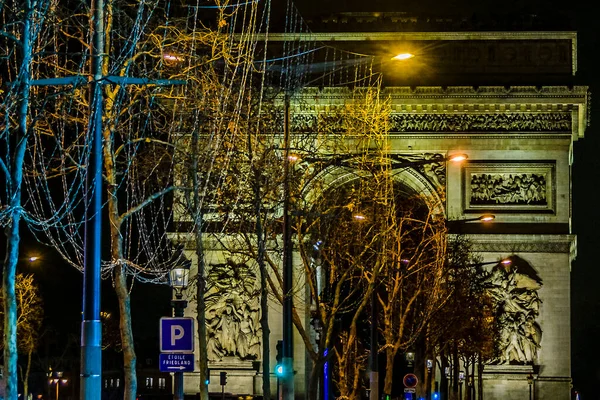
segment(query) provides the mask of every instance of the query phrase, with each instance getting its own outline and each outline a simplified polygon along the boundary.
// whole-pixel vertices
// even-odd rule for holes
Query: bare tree
[[[22,221],[27,221],[27,214],[23,206],[23,185],[28,145],[35,125],[30,112],[32,85],[32,72],[35,61],[33,56],[46,42],[45,16],[52,4],[44,1],[34,1],[2,3],[0,10],[4,23],[0,36],[0,46],[3,55],[2,59],[3,69],[2,80],[6,82],[5,90],[0,91],[0,115],[3,121],[0,135],[3,145],[0,155],[0,170],[6,184],[6,190],[0,199],[0,223],[4,228],[6,239],[6,252],[2,272],[2,283],[4,318],[3,325],[4,373],[6,377],[5,397],[9,399],[16,399],[18,394],[17,359],[17,318],[16,268],[19,257],[20,230]]]
[[[26,360],[24,371],[21,367],[21,379],[23,383],[23,395],[25,398],[28,394],[29,376],[32,364],[32,356],[38,345],[39,341],[44,312],[43,308],[43,304],[39,290],[32,275],[16,274],[15,290],[17,301],[17,325],[18,341],[17,346],[20,353],[25,354]],[[0,314],[4,316],[5,310],[2,303],[0,310]],[[3,323],[0,331],[3,335],[6,331]],[[4,301],[4,291],[0,291],[0,296]]]

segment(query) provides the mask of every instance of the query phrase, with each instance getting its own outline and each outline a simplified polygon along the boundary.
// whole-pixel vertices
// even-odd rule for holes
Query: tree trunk
[[[30,87],[30,71],[32,59],[32,22],[33,14],[32,5],[27,0],[26,15],[23,25],[22,45],[23,57],[21,64],[21,70],[18,75],[21,79],[19,90],[19,107],[18,114],[19,122],[18,131],[14,142],[16,146],[11,165],[10,176],[6,176],[8,201],[10,213],[9,222],[5,229],[5,234],[7,239],[6,252],[2,274],[2,281],[4,316],[4,335],[3,339],[4,355],[5,399],[10,400],[16,400],[18,396],[17,353],[17,305],[15,287],[16,269],[19,257],[20,229],[20,222],[22,214],[21,205],[21,197],[23,174],[23,167],[28,135],[28,122]]]
[[[386,370],[384,384],[384,394],[392,394],[393,380],[394,376],[393,375],[394,368],[393,367],[396,351],[392,348],[388,348],[386,351]]]
[[[446,373],[446,368],[450,368],[449,367],[448,359],[445,353],[441,353],[441,366],[440,373],[441,377],[440,382],[440,388],[441,400],[449,400],[449,393],[448,386],[449,382],[448,377]]]
[[[137,388],[136,363],[136,358],[131,321],[131,314],[129,290],[127,283],[126,272],[123,265],[117,265],[115,273],[115,289],[118,299],[120,314],[120,329],[124,363],[124,391],[123,400],[136,400]]]
[[[200,195],[199,168],[199,144],[198,129],[194,129],[192,135],[192,170],[193,198],[191,206],[195,221],[195,233],[197,265],[197,291],[196,295],[197,305],[197,313],[196,318],[198,325],[199,349],[200,381],[200,400],[208,400],[208,386],[206,383],[208,376],[208,360],[206,330],[206,307],[204,298],[206,285],[205,272],[205,265],[203,241],[203,215]]]
[[[17,357],[17,309],[15,287],[15,281],[16,267],[19,255],[18,251],[20,239],[19,225],[21,214],[20,208],[13,205],[20,202],[20,189],[18,189],[19,199],[13,198],[11,202],[13,206],[10,225],[6,228],[7,248],[3,271],[3,276],[2,287],[3,291],[4,323],[4,336],[3,340],[4,352],[5,398],[8,400],[16,400],[18,394]]]
[[[325,400],[330,400],[323,397],[319,394],[324,392],[323,383],[320,385],[322,381],[321,378],[323,375],[323,370],[326,358],[320,357],[317,361],[313,362],[312,368],[309,379],[309,394],[308,398],[312,400],[322,399]]]
[[[127,273],[126,266],[123,262],[123,243],[121,229],[123,221],[119,214],[116,178],[117,174],[114,150],[114,143],[112,139],[112,126],[103,131],[104,141],[104,166],[106,175],[108,195],[107,200],[111,241],[111,261],[113,265],[115,278],[114,287],[117,296],[120,314],[119,319],[121,343],[123,352],[124,388],[123,400],[136,400],[137,392],[136,358],[131,319],[131,310],[129,288],[127,282]],[[112,110],[113,98],[108,95],[107,112],[110,116],[110,110]]]
[[[30,372],[31,366],[32,357],[33,349],[33,345],[28,351],[27,357],[27,361],[26,370],[23,377],[23,399],[28,399],[28,380]]]
[[[459,368],[460,370],[459,362],[458,349],[456,341],[454,341],[452,351],[452,367],[453,371],[452,376],[452,392],[450,398],[454,399],[458,399],[459,385]]]
[[[198,325],[199,347],[200,383],[200,400],[208,400],[208,386],[206,382],[208,375],[207,342],[206,337],[206,320],[205,313],[206,307],[204,297],[206,284],[205,273],[205,266],[203,242],[202,227],[202,221],[203,217],[201,212],[198,212],[196,227],[196,254],[198,263],[197,282],[197,291],[196,295],[197,301],[197,313],[196,317]]]
[[[264,400],[270,400],[271,395],[270,386],[270,377],[271,373],[270,360],[270,330],[268,318],[268,293],[267,272],[265,262],[265,256],[266,248],[263,226],[261,220],[261,213],[262,209],[261,202],[261,180],[260,171],[253,165],[254,173],[254,196],[255,228],[257,240],[257,262],[259,269],[260,276],[261,300],[260,306],[261,310],[260,322],[262,335],[262,388]],[[251,146],[248,153],[252,156],[253,152]],[[249,147],[252,139],[249,138]]]
[[[483,374],[484,366],[481,354],[480,354],[478,358],[478,368],[477,372],[478,382],[477,381],[478,397],[477,395],[478,400],[483,400],[483,378],[482,380]]]

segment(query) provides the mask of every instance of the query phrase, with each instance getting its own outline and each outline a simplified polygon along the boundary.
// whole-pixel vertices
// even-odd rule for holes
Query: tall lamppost
[[[463,382],[465,378],[465,372],[461,370],[459,373],[459,400],[462,400],[462,388]]]
[[[171,302],[174,312],[174,317],[184,317],[184,311],[187,305],[187,301],[183,299],[183,291],[187,288],[188,284],[191,261],[185,260],[183,263],[173,268],[169,273],[169,283],[175,294],[175,298]],[[174,372],[174,400],[183,400],[184,396],[183,383],[183,372],[179,371],[180,372]]]
[[[281,378],[282,388],[282,400],[294,400],[293,350],[293,320],[292,316],[293,308],[293,276],[292,253],[293,249],[292,245],[290,219],[290,184],[289,180],[290,164],[290,100],[289,95],[286,91],[284,101],[284,139],[283,176],[283,224],[282,228],[283,240],[283,262],[282,281],[283,307],[282,314],[283,324],[282,363],[282,374]]]
[[[61,371],[57,371],[53,374],[54,376],[49,379],[49,385],[55,384],[55,400],[59,400],[59,389],[61,384],[66,385],[69,379],[63,378],[63,372]]]

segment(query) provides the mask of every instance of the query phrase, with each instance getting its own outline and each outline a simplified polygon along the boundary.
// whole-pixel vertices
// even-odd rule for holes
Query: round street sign
[[[412,388],[416,387],[417,383],[418,383],[418,379],[416,375],[412,373],[409,373],[405,375],[403,379],[404,386],[407,388]]]

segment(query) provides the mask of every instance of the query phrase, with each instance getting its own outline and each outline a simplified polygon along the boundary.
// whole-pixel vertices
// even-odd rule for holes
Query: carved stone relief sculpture
[[[464,191],[465,209],[473,211],[488,210],[501,210],[512,211],[527,210],[545,212],[554,212],[554,185],[555,165],[551,163],[528,163],[506,162],[502,163],[478,162],[468,162],[464,167]]]
[[[524,204],[531,205],[547,205],[546,193],[547,191],[545,174],[512,174],[508,173],[488,174],[483,173],[481,174],[471,174],[470,181],[471,192],[470,195],[470,203],[473,205],[480,205],[509,204],[520,205]]]
[[[208,360],[213,361],[219,361],[226,357],[236,357],[242,360],[253,360],[258,358],[260,353],[260,291],[255,272],[247,264],[228,263],[211,265],[207,277],[207,290],[205,295],[206,313]]]
[[[535,364],[540,346],[542,331],[536,320],[539,315],[541,300],[537,294],[543,283],[534,269],[525,261],[518,257],[511,257],[511,264],[507,265],[500,263],[493,268],[487,280],[487,290],[494,301],[496,323],[499,331],[497,358],[491,363],[500,364]]]
[[[567,113],[519,113],[471,114],[408,114],[398,113],[391,115],[391,132],[398,132],[413,131],[420,132],[424,131],[437,132],[507,132],[511,131],[536,132],[570,131],[571,127],[571,116]]]
[[[567,112],[543,113],[531,113],[458,113],[454,114],[446,113],[391,113],[390,118],[390,132],[525,132],[569,132],[572,128],[571,114]],[[319,132],[338,133],[345,131],[343,113],[299,113],[292,116],[291,126],[294,132],[311,133]],[[283,121],[279,120],[277,125],[282,127]]]

